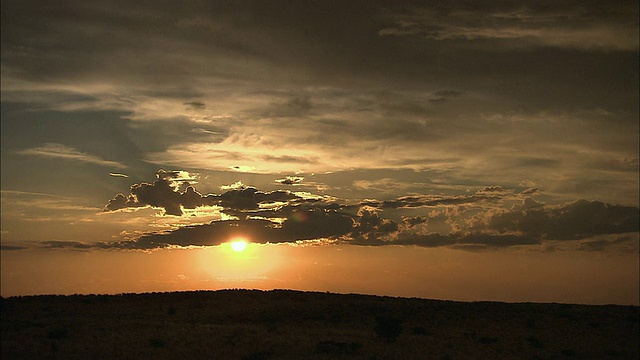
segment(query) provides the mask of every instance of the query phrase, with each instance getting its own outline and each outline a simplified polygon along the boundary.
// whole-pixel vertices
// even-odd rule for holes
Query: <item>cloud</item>
[[[619,2],[605,9],[595,6],[561,6],[546,9],[539,7],[522,4],[488,6],[484,4],[476,6],[444,6],[440,8],[430,7],[414,7],[412,11],[396,15],[396,24],[378,31],[380,36],[419,36],[427,40],[481,42],[488,40],[501,41],[509,41],[512,46],[535,47],[552,47],[571,48],[583,50],[616,50],[633,51],[638,49],[637,38],[637,7],[628,2]]]
[[[422,216],[418,215],[420,216],[407,217],[403,217],[402,219],[403,223],[406,228],[411,228],[418,225],[425,223],[429,220],[430,216]]]
[[[81,152],[71,147],[62,144],[54,143],[47,143],[42,146],[18,151],[17,153],[24,155],[47,157],[71,160],[104,166],[120,168],[126,168],[127,166],[117,162],[102,159],[96,156]]]
[[[626,235],[613,237],[614,238],[596,238],[593,240],[583,242],[578,246],[577,250],[588,251],[603,251],[611,248],[620,247],[624,250],[629,250],[637,252],[638,242],[638,238],[637,233],[635,237],[630,236]]]
[[[287,202],[301,199],[294,194],[287,191],[282,191],[262,192],[253,187],[247,187],[240,189],[234,189],[226,192],[219,195],[219,199],[220,205],[227,209],[242,210],[247,210],[258,209],[260,204],[267,204],[277,202]]]
[[[351,216],[336,209],[328,209],[324,206],[313,207],[307,208],[295,208],[282,226],[283,231],[291,237],[300,240],[310,240],[320,238],[334,238],[348,233],[353,227],[353,220]]]
[[[267,118],[278,118],[299,117],[303,117],[309,115],[314,106],[311,101],[311,96],[308,94],[301,95],[297,94],[284,101],[277,101],[270,104],[266,109],[258,110],[259,116]]]
[[[435,233],[431,234],[407,234],[400,237],[392,243],[398,245],[412,245],[424,247],[435,247],[446,246],[457,247],[462,249],[481,248],[500,248],[504,247],[541,244],[541,240],[535,237],[519,235],[501,235],[478,233],[455,233],[444,235]]]
[[[500,200],[500,197],[496,195],[489,195],[481,193],[470,195],[451,196],[433,195],[412,195],[399,197],[393,200],[375,201],[369,201],[365,204],[382,208],[410,208],[431,207],[445,205],[454,205],[471,204],[486,201]]]
[[[432,98],[428,99],[429,102],[436,105],[442,104],[452,99],[462,96],[465,93],[460,91],[454,90],[439,90],[435,92],[434,91],[435,98]]]
[[[205,103],[201,101],[193,101],[189,102],[185,102],[184,105],[187,105],[190,109],[195,110],[201,110],[206,108]]]
[[[45,248],[60,249],[65,248],[69,248],[81,250],[87,250],[93,248],[93,245],[75,241],[59,241],[55,240],[53,241],[44,241],[40,242]]]
[[[249,173],[262,172],[257,168],[252,166],[242,165],[231,165],[233,166],[229,166],[229,169],[239,172]]]
[[[183,170],[179,170],[167,171],[161,168],[156,174],[157,178],[163,180],[167,180],[174,187],[178,187],[186,183],[196,183],[197,174],[192,174],[188,172]]]
[[[456,98],[463,95],[464,93],[465,92],[454,90],[439,90],[433,93],[435,95],[439,97],[450,98]]]
[[[509,209],[493,206],[457,226],[449,234],[424,233],[438,214],[431,213],[427,216],[403,217],[401,225],[387,219],[381,219],[376,211],[369,207],[362,208],[355,223],[351,244],[362,245],[412,245],[429,247],[438,246],[452,246],[469,249],[481,247],[490,248],[543,244],[548,241],[572,241],[592,238],[596,236],[634,233],[638,233],[639,208],[604,203],[597,201],[579,200],[559,206],[547,206],[529,197],[522,200],[522,205]],[[416,203],[417,197],[411,197],[411,204],[447,205],[459,210],[447,214],[445,222],[463,219],[460,205],[464,206],[469,199],[441,199],[455,201],[424,202]],[[588,242],[583,245],[584,249],[613,246],[619,243],[610,240]],[[388,202],[394,204],[393,209],[403,205],[406,198]],[[499,186],[489,186],[478,192],[490,190],[504,192]]]
[[[411,187],[415,187],[419,184],[415,183],[410,183],[399,180],[392,178],[381,178],[372,180],[360,179],[353,181],[353,187],[360,190],[365,190],[374,191],[380,193],[392,192],[396,192],[399,190],[405,190]]]
[[[266,220],[252,219],[245,220],[232,220],[212,222],[209,224],[184,227],[178,229],[170,232],[145,234],[133,241],[128,241],[117,243],[102,244],[102,246],[109,247],[117,247],[135,249],[150,249],[167,247],[172,245],[185,247],[188,246],[213,246],[222,244],[237,236],[247,237],[253,241],[263,243],[276,242],[280,239],[278,236],[281,231],[271,222]]]
[[[391,234],[396,233],[399,229],[398,224],[393,220],[381,218],[376,210],[376,209],[366,206],[362,206],[358,212],[351,235],[353,239],[354,243],[365,244],[374,244],[381,243],[390,237]]]
[[[157,179],[152,183],[143,182],[138,184],[130,185],[130,195],[118,194],[112,199],[108,203],[103,210],[105,212],[115,211],[123,209],[139,208],[148,206],[164,209],[164,214],[169,215],[180,216],[183,214],[182,207],[192,209],[198,206],[213,205],[219,202],[214,196],[203,196],[199,193],[191,186],[186,186],[185,190],[181,192],[180,187],[190,182],[194,182],[195,178],[187,172],[183,171],[166,171],[161,169],[156,174]]]
[[[285,178],[281,179],[276,179],[275,182],[284,185],[297,185],[301,184],[304,179],[304,177],[300,176],[286,176]]]
[[[533,194],[537,192],[538,192],[538,188],[537,188],[533,187],[535,188],[530,188],[522,191],[520,194],[525,195]]]
[[[448,99],[443,97],[439,97],[439,98],[428,99],[429,102],[435,105],[438,105],[443,104],[448,101]]]
[[[639,208],[609,204],[598,201],[579,200],[559,206],[543,206],[527,198],[524,202],[522,207],[513,210],[491,215],[483,220],[484,224],[477,224],[476,228],[494,231],[501,233],[519,233],[547,240],[571,240],[582,239],[602,234],[618,234],[635,232],[639,231],[638,219],[640,215]]]
[[[581,198],[637,206],[637,27],[638,12],[636,2],[595,3],[462,2],[371,4],[328,2],[274,6],[253,1],[226,6],[224,2],[200,2],[177,10],[170,4],[128,5],[86,0],[81,8],[67,1],[45,8],[36,0],[3,3],[2,40],[3,168],[18,168],[5,140],[13,141],[20,154],[124,169],[121,159],[146,162],[148,166],[198,169],[203,172],[231,171],[267,174],[280,185],[302,185],[302,176],[283,175],[334,172],[318,180],[345,199],[335,199],[338,208],[330,208],[326,198],[247,187],[233,174],[220,194],[206,194],[196,190],[197,174],[161,170],[151,182],[140,182],[109,200],[104,213],[153,207],[178,218],[164,217],[165,225],[186,221],[188,209],[219,205],[234,221],[267,220],[246,226],[257,233],[278,234],[290,240],[318,235],[371,244],[421,244],[425,246],[484,246],[575,238],[633,228],[613,215],[609,205],[598,215],[598,205],[548,206]],[[584,212],[593,228],[582,227],[567,215]],[[83,175],[81,194],[97,193]],[[117,156],[88,149],[110,147]],[[153,244],[170,244],[174,239],[167,235]],[[222,223],[208,227],[214,232],[226,232]],[[50,189],[58,186],[42,169]],[[11,184],[33,180],[29,173]],[[332,231],[332,220],[340,230]]]
[[[191,184],[195,183],[195,176],[185,171],[166,171],[161,169],[156,174],[157,179],[152,183],[144,182],[131,185],[129,194],[117,194],[108,202],[103,211],[108,212],[126,209],[134,209],[148,206],[163,209],[165,215],[181,216],[184,214],[182,208],[193,209],[199,206],[219,205],[231,213],[241,210],[258,210],[260,206],[272,203],[284,203],[301,200],[299,196],[287,191],[262,192],[253,187],[246,187],[240,182],[227,186],[220,187],[229,190],[221,194],[210,194],[204,195],[197,191]],[[185,188],[182,192],[181,187]]]
[[[252,219],[215,221],[208,224],[183,227],[169,232],[151,233],[143,235],[135,240],[108,243],[102,242],[95,246],[101,248],[142,249],[153,249],[174,246],[186,247],[191,246],[215,246],[227,242],[234,237],[241,236],[246,238],[255,243],[295,243],[306,240],[315,240],[321,238],[335,238],[347,234],[352,228],[353,223],[350,216],[338,212],[319,209],[296,209],[290,212],[290,216],[280,225],[266,219]]]
[[[261,191],[253,187],[239,187],[216,194],[203,195],[190,183],[196,176],[188,172],[159,170],[154,182],[133,184],[129,195],[117,194],[103,210],[107,212],[124,209],[135,209],[148,206],[161,209],[165,215],[184,216],[184,210],[206,205],[219,207],[226,216],[217,216],[218,220],[198,224],[176,223],[159,231],[152,231],[132,236],[128,235],[120,241],[92,243],[72,241],[43,241],[37,244],[43,248],[87,250],[92,249],[134,249],[143,250],[173,247],[214,246],[224,243],[235,236],[245,236],[253,242],[264,244],[285,243],[298,244],[308,241],[321,241],[326,244],[337,243],[364,246],[395,246],[449,247],[467,250],[494,249],[516,246],[539,246],[544,244],[559,249],[559,243],[574,243],[577,250],[603,251],[614,248],[624,251],[634,251],[628,234],[638,233],[639,208],[584,200],[579,200],[561,205],[546,205],[530,197],[536,192],[526,191],[513,195],[514,191],[495,185],[481,187],[473,194],[461,196],[425,195],[404,196],[389,200],[367,200],[356,202],[320,196],[308,196],[287,191]]]
[[[103,248],[148,249],[176,246],[216,246],[235,236],[245,236],[257,243],[291,243],[323,239],[327,241],[366,246],[407,245],[428,247],[447,246],[470,250],[536,245],[551,241],[570,241],[590,239],[599,235],[605,236],[638,232],[639,208],[604,203],[597,201],[578,200],[559,206],[546,205],[533,199],[534,189],[527,189],[514,195],[514,191],[498,185],[484,186],[471,195],[455,196],[431,195],[411,195],[389,200],[365,200],[349,205],[339,199],[308,196],[281,190],[264,192],[253,187],[235,186],[220,194],[201,195],[192,185],[182,183],[184,190],[169,181],[186,181],[194,178],[189,172],[160,170],[154,183],[132,184],[130,196],[119,194],[109,202],[104,211],[150,206],[163,209],[166,215],[182,215],[182,209],[206,205],[220,206],[228,218],[204,224],[180,226],[171,230],[147,233],[131,240],[109,243],[103,242],[96,246]],[[605,243],[595,241],[584,245],[585,249],[610,246],[611,239]],[[79,245],[54,242],[49,247],[79,247]],[[398,220],[382,216],[388,211],[400,216]]]
[[[511,191],[505,189],[501,187],[503,186],[487,186],[481,189],[476,192],[478,194],[497,193],[506,193]]]
[[[471,234],[467,234],[458,238],[455,244],[464,245],[482,245],[488,247],[504,247],[522,245],[533,245],[542,243],[540,239],[532,236],[523,235],[503,234],[496,235],[492,234],[473,233]]]
[[[118,173],[110,172],[109,175],[113,177],[117,177],[128,178],[128,175],[127,175],[123,173]]]
[[[3,251],[11,251],[24,250],[30,248],[26,246],[10,245],[0,245],[0,250]]]
[[[220,189],[223,190],[240,189],[245,188],[245,187],[242,181],[239,180],[229,185],[224,185],[220,186]]]

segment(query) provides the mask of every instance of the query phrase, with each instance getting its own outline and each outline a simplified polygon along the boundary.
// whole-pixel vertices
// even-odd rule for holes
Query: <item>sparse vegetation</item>
[[[61,340],[67,338],[69,335],[69,329],[65,327],[61,326],[57,326],[47,331],[47,338],[51,340]]]
[[[540,349],[544,348],[544,345],[542,341],[536,337],[532,336],[530,336],[525,338],[531,346],[535,348]]]
[[[395,317],[389,316],[377,316],[376,319],[376,324],[374,329],[378,337],[382,338],[390,342],[395,341],[399,337],[402,332],[402,323],[401,319]]]
[[[163,339],[159,338],[152,338],[148,340],[148,343],[151,347],[156,348],[163,347],[167,345],[167,341]]]
[[[415,335],[426,335],[427,333],[427,331],[425,327],[423,326],[414,326],[412,329],[412,334]]]
[[[563,349],[561,352],[561,353],[563,356],[572,358],[576,356],[577,356],[577,352],[575,350],[571,349]]]
[[[365,359],[419,359],[423,358],[442,359],[484,358],[491,359],[572,359],[636,359],[639,352],[638,326],[638,306],[591,306],[548,304],[467,303],[389,297],[286,291],[227,290],[145,294],[8,297],[0,299],[2,312],[1,359],[37,359],[49,357],[69,359],[105,358],[202,359],[216,358],[257,360],[274,359],[329,359],[342,358]]]
[[[243,357],[242,356],[242,360],[265,360],[272,359],[274,354],[273,355],[273,351],[267,350],[265,351],[261,351],[253,352]]]
[[[326,341],[321,341],[316,345],[315,352],[320,354],[333,355],[338,355],[336,356],[345,355],[350,355],[354,354],[362,347],[362,343],[352,342]]]
[[[488,345],[498,343],[498,339],[495,337],[482,337],[478,340],[481,344]]]

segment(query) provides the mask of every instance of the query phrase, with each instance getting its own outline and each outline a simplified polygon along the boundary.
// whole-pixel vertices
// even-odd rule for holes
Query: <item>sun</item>
[[[235,239],[231,241],[230,245],[233,250],[237,252],[241,252],[245,250],[247,246],[247,241],[243,239]]]

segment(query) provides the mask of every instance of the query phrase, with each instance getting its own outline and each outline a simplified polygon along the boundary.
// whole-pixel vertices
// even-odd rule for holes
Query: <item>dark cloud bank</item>
[[[104,211],[115,211],[123,209],[132,209],[144,207],[162,208],[165,215],[183,216],[183,208],[194,209],[199,206],[218,205],[231,210],[248,210],[257,209],[260,203],[295,201],[298,197],[286,191],[277,191],[266,193],[251,187],[244,187],[232,190],[219,195],[209,194],[204,196],[188,183],[190,179],[179,178],[181,172],[160,170],[156,175],[157,179],[152,183],[144,182],[130,186],[130,195],[118,194],[105,206]],[[185,190],[180,191],[181,187]]]
[[[384,201],[370,200],[349,204],[318,198],[310,199],[285,190],[264,192],[252,187],[243,187],[218,194],[201,194],[189,183],[190,179],[180,178],[181,172],[169,172],[160,170],[154,183],[132,184],[130,195],[118,194],[104,207],[104,212],[150,207],[160,209],[167,216],[184,216],[183,209],[193,209],[204,205],[217,206],[232,219],[182,227],[171,231],[148,233],[133,240],[114,242],[102,242],[95,245],[50,241],[42,245],[52,248],[70,247],[77,249],[95,248],[136,249],[219,245],[236,236],[243,236],[256,243],[294,243],[310,240],[370,246],[393,245],[410,245],[426,247],[451,246],[465,248],[497,248],[520,245],[537,245],[549,240],[566,241],[588,239],[603,235],[620,234],[613,240],[596,240],[587,250],[603,249],[608,244],[632,241],[631,237],[622,234],[638,232],[639,208],[609,204],[598,201],[579,200],[556,206],[542,204],[532,198],[538,189],[527,189],[517,194],[497,186],[485,187],[470,195],[454,196],[414,195]],[[430,231],[430,224],[438,218],[446,223],[457,221],[458,225],[446,234]],[[390,209],[420,211],[422,215],[402,216],[397,220],[380,216]],[[515,205],[507,208],[505,201],[510,199]],[[468,210],[472,215],[462,216]]]

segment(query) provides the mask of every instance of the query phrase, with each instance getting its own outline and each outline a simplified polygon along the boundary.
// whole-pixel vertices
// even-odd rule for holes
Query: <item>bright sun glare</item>
[[[231,244],[230,244],[232,249],[237,252],[242,252],[247,246],[247,241],[242,239],[236,239],[231,242]]]

